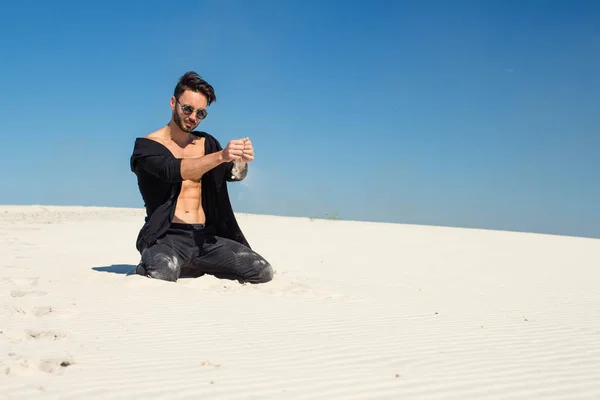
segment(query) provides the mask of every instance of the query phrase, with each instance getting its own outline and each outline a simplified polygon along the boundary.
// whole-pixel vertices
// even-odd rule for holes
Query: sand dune
[[[121,399],[141,398],[196,399],[201,398],[254,399],[600,399],[600,240],[522,233],[238,214],[239,222],[254,248],[272,263],[276,271],[275,280],[263,285],[244,285],[207,276],[170,283],[126,274],[139,259],[133,243],[143,220],[143,210],[78,207],[4,206],[0,208],[0,272],[0,398]]]

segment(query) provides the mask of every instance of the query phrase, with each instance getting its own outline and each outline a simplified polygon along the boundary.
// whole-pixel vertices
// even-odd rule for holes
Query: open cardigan
[[[154,244],[168,229],[174,216],[177,199],[181,190],[183,180],[181,176],[181,159],[175,157],[167,147],[151,139],[138,137],[135,141],[133,152],[130,159],[130,167],[137,177],[138,187],[144,202],[146,213],[145,222],[138,235],[136,242],[136,248],[140,253],[146,248]],[[206,224],[215,228],[217,236],[228,238],[250,247],[237,222],[231,205],[227,188],[227,182],[242,180],[232,174],[233,162],[224,162],[203,175],[201,180],[202,194],[202,204],[206,217]],[[195,131],[196,136],[205,138],[205,155],[223,150],[217,139],[208,133]]]

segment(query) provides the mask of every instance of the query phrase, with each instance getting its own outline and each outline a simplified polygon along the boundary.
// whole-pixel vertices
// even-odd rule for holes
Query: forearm
[[[200,181],[200,180],[205,173],[220,165],[223,161],[222,151],[218,151],[201,157],[184,159],[181,162],[181,175],[184,180]]]

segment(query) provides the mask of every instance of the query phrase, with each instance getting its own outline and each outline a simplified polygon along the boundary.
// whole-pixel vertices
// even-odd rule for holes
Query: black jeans
[[[219,278],[237,280],[241,282],[258,283],[264,283],[273,279],[273,270],[270,264],[260,255],[249,248],[235,241],[213,235],[212,229],[201,224],[184,224],[172,223],[165,235],[159,238],[156,243],[142,251],[141,262],[136,268],[134,273],[162,280],[175,281],[182,275],[200,276],[204,274],[209,274]]]

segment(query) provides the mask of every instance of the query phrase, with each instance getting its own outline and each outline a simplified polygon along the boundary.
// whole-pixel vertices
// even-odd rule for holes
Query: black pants
[[[162,280],[175,281],[182,275],[200,276],[204,274],[209,274],[219,278],[237,280],[241,282],[262,283],[270,281],[273,277],[273,270],[270,264],[261,256],[249,248],[235,241],[214,235],[211,229],[201,224],[181,224],[173,223],[167,232],[151,246],[143,250],[140,263],[134,273]]]

